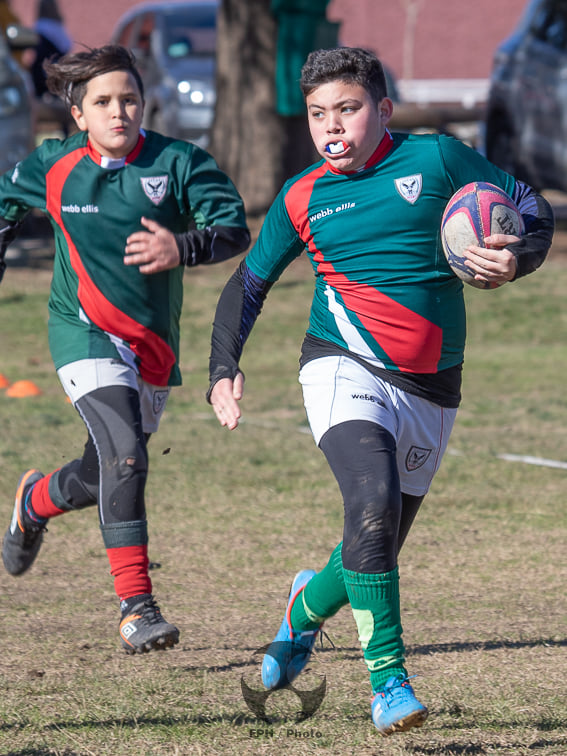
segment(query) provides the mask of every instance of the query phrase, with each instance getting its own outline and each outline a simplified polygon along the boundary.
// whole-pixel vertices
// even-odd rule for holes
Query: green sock
[[[402,673],[406,675],[400,611],[399,586],[399,576],[397,567],[390,572],[381,574],[365,574],[344,570],[345,583],[354,617],[358,628],[359,638],[367,667],[370,673],[370,680],[373,691],[381,689],[390,677]]]
[[[296,630],[308,630],[315,629],[321,625],[323,621],[337,613],[341,607],[345,606],[349,601],[344,582],[341,553],[342,543],[340,543],[333,552],[326,566],[310,580],[293,605],[290,615],[292,627]]]

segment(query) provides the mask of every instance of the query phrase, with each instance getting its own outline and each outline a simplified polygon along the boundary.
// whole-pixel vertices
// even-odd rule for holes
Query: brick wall
[[[490,74],[493,52],[498,43],[511,32],[519,19],[526,4],[526,0],[476,0],[472,3],[461,0],[331,0],[328,9],[328,18],[341,22],[341,40],[343,44],[365,46],[375,51],[393,70],[399,79],[485,78]],[[411,14],[405,6],[416,8],[415,26],[412,32]]]
[[[470,3],[459,0],[331,0],[327,10],[329,19],[341,22],[341,44],[364,46],[375,50],[392,69],[399,79],[431,79],[462,78],[481,79],[490,74],[493,51],[498,42],[510,33],[517,22],[525,5],[525,0],[476,0]],[[77,47],[81,44],[96,46],[106,43],[117,20],[124,11],[136,4],[135,0],[59,0],[59,5]],[[35,0],[12,0],[12,7],[24,23],[31,25],[34,19]],[[411,14],[407,8],[416,8],[415,25],[412,33]]]

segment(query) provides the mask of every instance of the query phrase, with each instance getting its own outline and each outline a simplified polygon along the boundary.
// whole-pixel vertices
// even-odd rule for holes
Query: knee
[[[346,568],[356,572],[387,572],[394,568],[397,562],[397,536],[399,525],[399,509],[395,501],[389,501],[390,496],[386,495],[354,504],[345,502],[345,514],[343,538],[343,564]]]
[[[148,467],[148,454],[145,439],[143,438],[131,438],[129,444],[125,445],[120,449],[115,461],[119,471],[119,478],[125,481],[133,478],[147,475]]]
[[[120,463],[121,472],[123,477],[129,477],[133,475],[143,474],[147,473],[148,467],[148,456],[145,448],[138,447],[134,450],[122,456],[119,465]]]
[[[104,522],[131,521],[145,519],[145,513],[144,494],[148,468],[148,459],[144,442],[127,449],[123,447],[120,454],[112,460],[106,460],[112,466],[106,470],[106,475],[103,475],[103,482],[101,504]]]

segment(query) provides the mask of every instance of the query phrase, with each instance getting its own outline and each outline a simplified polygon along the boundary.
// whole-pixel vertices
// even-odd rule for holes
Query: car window
[[[210,56],[216,54],[216,8],[196,8],[167,13],[164,18],[164,48],[168,56],[172,58],[181,58],[189,56]]]
[[[539,11],[535,14],[532,25],[532,32],[537,39],[559,50],[567,50],[567,0],[550,0],[541,4]]]

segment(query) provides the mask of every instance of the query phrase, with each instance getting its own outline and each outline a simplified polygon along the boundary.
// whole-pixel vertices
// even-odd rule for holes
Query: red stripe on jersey
[[[401,372],[416,373],[436,373],[441,356],[443,333],[440,327],[372,287],[349,279],[343,274],[336,271],[332,263],[326,260],[323,253],[316,247],[310,232],[309,215],[309,203],[315,182],[329,170],[333,171],[326,162],[297,181],[286,194],[285,201],[287,212],[298,234],[307,244],[319,271],[330,286],[339,293],[347,309],[356,315],[364,327]],[[393,139],[387,132],[369,163],[378,162],[391,150]]]
[[[101,329],[126,341],[140,360],[140,373],[145,380],[154,385],[163,386],[167,385],[170,373],[175,361],[175,356],[170,346],[156,334],[120,310],[108,300],[96,286],[85,269],[79,253],[70,235],[63,222],[61,212],[61,198],[64,184],[74,167],[88,152],[88,147],[82,147],[66,155],[51,168],[46,177],[46,191],[47,209],[61,230],[67,242],[71,264],[79,279],[78,290],[78,299],[87,317]]]
[[[346,276],[335,271],[330,263],[325,263],[324,279],[340,294],[347,309],[355,313],[362,324],[398,368],[401,372],[422,373],[436,373],[441,355],[443,336],[442,329],[430,321],[366,284],[352,282]]]
[[[305,240],[310,233],[309,220],[309,202],[315,181],[328,171],[328,164],[324,162],[323,164],[316,168],[310,173],[300,179],[290,188],[285,197],[285,206],[291,221],[298,234],[301,239]]]

